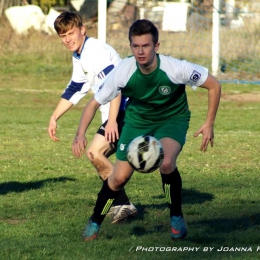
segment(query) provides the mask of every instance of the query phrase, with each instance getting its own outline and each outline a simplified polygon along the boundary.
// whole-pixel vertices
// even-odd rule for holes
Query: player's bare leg
[[[87,155],[92,164],[96,169],[101,179],[104,181],[113,173],[114,166],[108,158],[111,154],[115,153],[115,149],[114,145],[106,141],[103,135],[99,134],[95,134],[93,139],[87,151]],[[109,212],[108,216],[109,215],[113,217],[112,223],[115,223],[136,215],[137,214],[137,210],[134,205],[130,202],[128,197],[125,192],[125,189],[122,189],[120,194],[116,200],[114,201],[113,206]]]
[[[108,181],[109,188],[115,191],[118,191],[122,189],[126,184],[131,177],[134,171],[133,169],[128,162],[129,161],[122,161],[117,159],[116,162],[116,164],[114,168],[113,173],[109,176]]]
[[[103,136],[99,134],[95,134],[93,139],[87,151],[87,156],[90,161],[92,164],[96,169],[100,177],[103,181],[107,179],[111,174],[113,170],[114,165],[112,163],[108,158],[109,156],[115,152],[115,147],[111,144],[105,140],[104,136]]]

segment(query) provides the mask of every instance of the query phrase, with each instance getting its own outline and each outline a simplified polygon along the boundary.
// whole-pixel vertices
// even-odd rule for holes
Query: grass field
[[[204,154],[199,151],[201,137],[193,138],[193,133],[199,128],[206,116],[207,104],[207,94],[205,90],[199,89],[195,91],[187,89],[192,117],[185,147],[177,162],[183,181],[183,210],[188,228],[188,235],[185,240],[174,242],[170,239],[169,217],[158,171],[147,175],[135,173],[126,187],[128,193],[139,212],[135,219],[119,224],[111,224],[111,218],[106,218],[101,228],[98,240],[88,243],[81,242],[81,231],[92,211],[101,183],[93,168],[86,158],[76,159],[71,152],[71,145],[82,110],[90,95],[60,119],[58,131],[60,142],[55,143],[51,141],[47,134],[49,118],[59,99],[61,93],[70,78],[71,71],[70,54],[64,50],[56,37],[48,37],[33,33],[28,37],[16,37],[9,31],[0,26],[1,33],[0,46],[0,78],[1,82],[0,91],[1,100],[0,121],[0,159],[1,163],[0,180],[0,260],[37,259],[62,259],[66,260],[97,259],[229,259],[260,259],[260,237],[259,160],[260,118],[259,103],[260,90],[258,85],[223,85],[223,93],[215,127],[215,145]],[[99,113],[92,124],[87,136],[90,140],[100,123]]]

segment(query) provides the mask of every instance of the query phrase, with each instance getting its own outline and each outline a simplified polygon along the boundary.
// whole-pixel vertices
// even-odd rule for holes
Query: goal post
[[[216,76],[218,75],[219,67],[219,62],[220,42],[220,12],[219,14],[220,6],[220,0],[214,0],[213,5],[212,25],[212,73],[215,77]]]
[[[98,39],[104,42],[106,42],[106,38],[107,18],[107,0],[98,0]]]

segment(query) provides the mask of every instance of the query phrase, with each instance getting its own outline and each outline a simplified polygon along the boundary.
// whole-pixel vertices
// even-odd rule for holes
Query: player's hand
[[[57,123],[54,119],[51,119],[49,123],[48,129],[47,130],[50,137],[53,141],[59,141],[59,139],[56,135]]]
[[[85,154],[85,149],[87,145],[87,138],[86,140],[85,136],[76,136],[73,142],[72,143],[72,152],[75,156],[80,157],[81,157],[84,152]]]
[[[112,142],[114,142],[119,139],[118,126],[117,122],[110,122],[108,119],[108,121],[105,128],[105,140],[111,143]]]
[[[192,136],[196,137],[200,134],[202,134],[203,135],[202,142],[200,149],[201,151],[206,152],[209,142],[212,148],[213,147],[214,141],[214,135],[213,126],[209,126],[205,124],[200,127],[200,129]]]

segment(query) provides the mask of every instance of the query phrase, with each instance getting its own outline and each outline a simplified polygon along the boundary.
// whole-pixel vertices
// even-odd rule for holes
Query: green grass
[[[51,38],[40,48],[33,48],[32,42],[37,41],[32,37],[22,42],[30,48],[22,52],[22,44],[15,38],[17,48],[1,54],[0,65],[0,79],[2,83],[0,87],[1,104],[0,115],[0,159],[1,163],[0,180],[0,260],[19,259],[132,259],[260,259],[260,243],[259,154],[260,150],[259,141],[259,86],[255,85],[224,85],[222,98],[215,126],[215,145],[204,154],[199,151],[201,137],[194,138],[193,133],[198,129],[205,119],[207,107],[207,92],[201,88],[195,91],[187,88],[192,117],[186,143],[178,161],[178,165],[183,181],[183,210],[188,228],[188,235],[185,240],[174,242],[170,239],[169,217],[158,171],[147,175],[135,173],[125,188],[139,212],[136,218],[123,224],[111,224],[111,218],[106,218],[103,224],[97,241],[86,243],[81,241],[81,231],[92,212],[97,193],[101,186],[101,182],[92,166],[85,157],[78,159],[71,154],[71,144],[84,106],[90,96],[84,99],[58,121],[60,142],[55,143],[47,136],[47,128],[50,116],[58,101],[61,93],[70,78],[70,54],[65,52],[55,37]],[[256,98],[252,101],[234,100],[226,97],[254,93]],[[100,123],[99,113],[92,124],[87,136],[90,141]],[[248,252],[217,252],[222,246],[226,247],[253,250]],[[203,251],[210,247],[214,249],[210,252]],[[49,55],[41,56],[48,49]],[[188,248],[195,251],[182,251]],[[139,246],[146,248],[138,251]],[[195,247],[199,248],[196,253]]]

